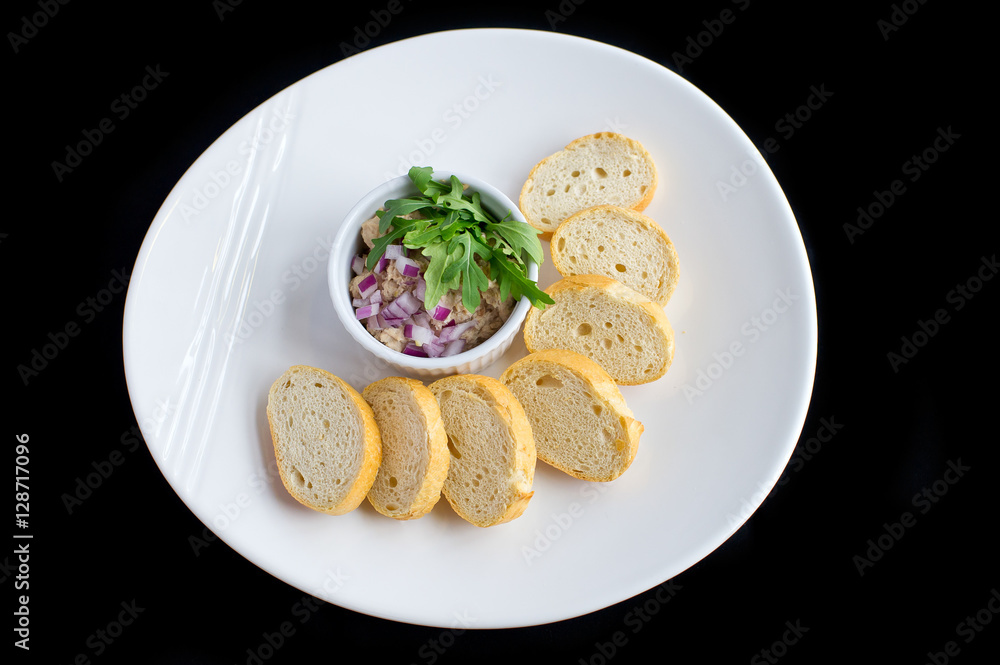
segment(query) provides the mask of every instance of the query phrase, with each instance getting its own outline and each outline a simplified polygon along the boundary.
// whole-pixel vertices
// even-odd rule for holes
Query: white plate
[[[223,540],[256,565],[305,592],[350,609],[389,619],[445,627],[514,627],[555,621],[597,610],[652,588],[688,568],[719,546],[745,521],[778,479],[798,439],[811,393],[817,349],[816,309],[810,272],[799,229],[777,182],[740,128],[702,92],[656,63],[606,44],[544,32],[492,29],[437,33],[373,49],[311,75],[262,104],[213,143],[180,180],[156,216],[140,251],[128,292],[124,325],[124,361],[130,396],[147,445],[163,474],[188,507]],[[614,129],[643,142],[659,166],[660,186],[646,213],[664,225],[680,254],[681,282],[666,311],[676,331],[676,358],[664,379],[622,391],[645,430],[634,464],[619,480],[603,485],[577,481],[539,462],[531,504],[520,519],[490,529],[475,528],[456,517],[443,499],[425,519],[401,523],[385,518],[366,505],[343,517],[324,516],[294,503],[276,477],[265,411],[268,386],[291,364],[310,364],[330,370],[359,388],[392,372],[374,363],[339,325],[326,291],[325,258],[340,221],[361,195],[413,163],[476,174],[514,199],[533,164],[583,134]],[[494,376],[526,352],[521,339],[487,373]],[[543,288],[557,279],[548,256],[539,277]]]

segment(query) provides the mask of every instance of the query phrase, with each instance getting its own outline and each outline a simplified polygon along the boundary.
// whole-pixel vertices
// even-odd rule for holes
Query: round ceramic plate
[[[800,232],[782,191],[752,143],[720,108],[691,84],[654,62],[606,44],[545,32],[492,29],[436,33],[376,48],[319,71],[269,99],[214,142],[184,175],[161,207],[141,248],[128,292],[124,324],[124,361],[130,397],[149,450],[171,486],[198,518],[245,558],[296,588],[352,610],[399,621],[445,627],[499,628],[550,623],[606,607],[659,585],[708,555],[738,529],[777,481],[798,439],[810,399],[817,351],[817,320],[811,276]],[[339,324],[327,292],[326,259],[341,220],[363,194],[414,164],[475,174],[515,200],[532,165],[581,135],[614,130],[641,141],[655,159],[661,180],[646,213],[663,226],[677,247],[681,269],[679,287],[665,309],[676,333],[676,356],[665,378],[621,391],[645,429],[635,462],[621,478],[606,484],[581,482],[539,462],[530,505],[519,520],[483,530],[460,520],[443,499],[424,519],[401,523],[381,516],[366,503],[346,516],[325,516],[295,503],[277,477],[265,410],[268,387],[289,365],[306,364],[330,370],[358,388],[394,372],[364,352]],[[486,373],[495,377],[526,351],[521,337]],[[538,281],[545,288],[558,278],[547,253]]]

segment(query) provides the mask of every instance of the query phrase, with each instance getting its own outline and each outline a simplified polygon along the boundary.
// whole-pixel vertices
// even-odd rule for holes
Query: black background
[[[653,591],[580,618],[532,628],[462,633],[390,622],[326,605],[300,623],[302,594],[252,565],[219,540],[195,553],[189,537],[203,535],[203,526],[170,489],[143,445],[127,450],[134,422],[121,361],[122,293],[26,383],[17,369],[77,315],[77,306],[107,286],[115,270],[129,272],[150,222],[172,186],[213,140],[261,102],[308,74],[344,58],[342,48],[387,2],[360,2],[333,12],[317,4],[245,0],[223,11],[221,2],[69,2],[43,19],[42,2],[7,2],[4,9],[8,185],[0,246],[7,299],[4,422],[8,471],[14,466],[15,434],[30,433],[30,653],[11,647],[20,662],[70,663],[81,653],[94,663],[246,663],[249,648],[272,662],[363,657],[386,663],[538,662],[542,663],[769,662],[761,651],[789,636],[786,622],[806,629],[793,645],[773,648],[779,662],[996,662],[1000,618],[988,606],[992,593],[999,597],[993,413],[997,406],[994,317],[1000,280],[985,281],[970,300],[952,294],[997,253],[994,136],[973,112],[988,109],[994,75],[984,58],[993,16],[945,2],[863,3],[864,9],[841,9],[839,3],[743,2],[629,3],[601,0],[493,7],[412,0],[365,48],[441,29],[483,26],[520,27],[583,36],[629,49],[679,72],[720,104],[760,148],[773,136],[781,148],[767,158],[799,221],[814,273],[820,330],[815,390],[795,458],[765,503],[729,542],[674,580],[676,594],[663,605]],[[140,81],[148,64],[170,74],[74,171],[57,180],[51,164],[108,114],[108,103]],[[70,515],[61,497],[117,449],[122,462]],[[807,101],[812,85],[834,93],[791,137],[783,137],[775,123]],[[844,229],[898,179],[906,189],[854,241]],[[893,367],[889,359],[941,308],[949,317],[906,363]],[[959,137],[913,182],[903,165],[949,130]],[[675,59],[728,7],[737,17],[688,63]],[[0,555],[6,608],[17,609],[15,539]],[[99,634],[132,600],[143,612],[110,643],[98,648]],[[259,646],[290,619],[296,630],[273,654]],[[857,562],[881,536],[892,545],[860,573]],[[636,634],[625,619],[636,605],[657,610]],[[969,633],[960,623],[978,612],[993,622]],[[897,539],[887,534],[907,511],[916,519]],[[825,419],[840,425],[832,439],[813,442]],[[933,503],[914,502],[914,495],[934,486],[943,492]],[[959,462],[969,469],[959,478],[946,470]],[[5,611],[8,637],[17,619]]]

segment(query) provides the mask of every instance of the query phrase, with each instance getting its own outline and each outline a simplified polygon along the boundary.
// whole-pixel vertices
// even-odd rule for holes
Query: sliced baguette
[[[650,217],[630,209],[611,205],[602,205],[586,209],[572,215],[563,221],[552,235],[550,248],[553,263],[561,275],[601,274],[617,280],[662,306],[666,305],[675,290],[679,274],[678,257],[673,244],[664,230]]]
[[[487,527],[513,520],[522,514],[533,494],[532,488],[536,454],[531,428],[523,409],[509,389],[497,380],[490,377],[475,375],[457,375],[440,379],[428,385],[440,406],[451,457],[447,477],[443,486],[443,493],[457,514],[476,526]]]
[[[674,349],[674,334],[661,306],[621,283],[603,275],[577,275],[563,278],[545,290],[556,302],[542,310],[531,308],[525,321],[524,340],[529,353],[552,348],[573,350],[594,360],[619,384],[631,385],[651,382],[664,375],[672,361]]]
[[[562,150],[543,159],[532,168],[519,196],[519,207],[528,222],[542,232],[542,238],[548,239],[564,219],[581,210],[601,204],[613,204],[639,211],[643,210],[652,199],[658,183],[657,172],[651,154],[637,141],[614,132],[603,132],[581,137],[571,142]]]
[[[379,513],[398,520],[417,519],[430,511],[440,498],[442,486],[447,475],[449,463],[447,440],[438,404],[432,392],[418,380],[401,377],[389,377],[368,385],[361,394],[372,408],[382,438],[382,462],[367,498]]]
[[[574,477],[589,481],[610,481],[620,476],[631,464],[636,454],[643,425],[635,419],[617,385],[610,375],[594,361],[573,351],[551,349],[533,353],[518,360],[503,373],[500,379],[516,396],[531,423],[538,458]]]
[[[303,505],[323,513],[340,515],[355,509],[364,499],[374,481],[381,459],[381,438],[372,410],[362,397],[348,384],[329,372],[308,366],[293,366],[276,380],[269,391],[267,413],[280,477],[288,492]]]

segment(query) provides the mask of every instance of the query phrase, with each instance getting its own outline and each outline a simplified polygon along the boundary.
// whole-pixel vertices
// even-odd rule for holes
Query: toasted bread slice
[[[675,290],[679,274],[679,264],[676,250],[666,232],[650,217],[630,209],[611,205],[602,205],[583,210],[570,216],[559,225],[552,237],[550,246],[553,263],[561,275],[601,274],[617,280],[662,306],[666,305]]]
[[[430,511],[440,498],[442,486],[447,475],[449,463],[447,440],[437,400],[428,388],[418,380],[401,377],[389,377],[368,385],[361,393],[372,409],[381,434],[382,446],[382,461],[375,480],[368,494],[368,499],[379,513],[400,520],[417,519]]]
[[[267,413],[280,477],[288,492],[303,505],[323,513],[338,515],[354,510],[364,499],[374,481],[381,459],[381,438],[372,410],[362,397],[348,384],[329,372],[308,366],[293,366],[276,380],[269,391]]]
[[[443,493],[457,514],[476,526],[487,527],[513,520],[522,514],[533,494],[532,488],[536,454],[531,428],[523,409],[511,392],[495,378],[477,375],[457,375],[440,379],[428,385],[440,405],[451,457],[448,474],[443,487]]]
[[[636,454],[643,425],[635,419],[616,383],[600,365],[586,357],[573,351],[551,349],[530,354],[512,364],[499,379],[512,391],[524,409],[531,424],[538,458],[576,478],[589,481],[610,481],[620,476],[631,464]]]
[[[581,137],[571,142],[562,150],[543,159],[533,167],[520,192],[519,207],[528,222],[542,232],[541,238],[548,239],[564,219],[581,210],[598,205],[613,204],[639,211],[643,210],[652,199],[658,183],[657,171],[651,155],[638,141],[613,132],[603,132]]]
[[[619,384],[631,385],[651,382],[663,376],[674,358],[674,333],[661,306],[621,283],[603,275],[577,275],[563,278],[545,290],[556,302],[542,310],[530,308],[525,322],[524,341],[529,352],[555,348],[575,351],[596,361]]]

